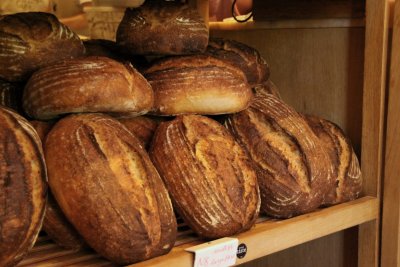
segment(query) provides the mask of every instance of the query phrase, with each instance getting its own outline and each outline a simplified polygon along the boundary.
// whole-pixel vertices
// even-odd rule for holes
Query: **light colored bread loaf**
[[[178,117],[172,121],[161,123],[157,129],[149,153],[151,158],[163,179],[171,196],[174,206],[187,224],[200,236],[208,238],[217,238],[232,235],[249,229],[254,223],[258,215],[260,204],[260,199],[256,176],[251,160],[240,146],[223,126],[209,118],[196,115],[185,115]]]
[[[34,118],[44,120],[54,118],[63,114],[69,113],[90,112],[128,112],[140,114],[145,113],[150,110],[153,104],[153,92],[150,86],[143,76],[130,65],[124,65],[111,59],[103,57],[88,57],[78,59],[66,60],[45,68],[41,69],[33,74],[29,80],[25,88],[23,98],[23,105],[24,109],[28,115]]]
[[[28,12],[26,13],[17,13],[0,17],[0,78],[10,81],[17,81],[26,80],[36,70],[40,68],[57,62],[61,60],[78,57],[84,55],[84,47],[78,35],[74,33],[67,27],[58,21],[54,15],[48,13],[34,12]]]
[[[41,227],[44,214],[47,194],[46,173],[46,168],[42,152],[42,145],[40,140],[32,126],[23,118],[14,112],[6,108],[0,107],[0,199],[0,266],[5,267],[16,265],[26,254],[35,242]]]
[[[206,53],[212,55],[212,56],[228,62],[233,65],[241,69],[245,73],[248,83],[252,86],[254,86],[268,80],[270,72],[267,62],[263,59],[257,50],[245,44],[241,43],[237,41],[224,39],[220,38],[211,38],[207,48]]]
[[[176,238],[176,221],[168,194],[160,177],[145,151],[134,136],[122,125],[116,120],[102,114],[81,114],[69,116],[59,121],[49,133],[46,140],[45,151],[49,176],[49,183],[54,196],[63,212],[87,243],[91,247],[104,257],[116,263],[123,265],[140,261],[164,254],[171,250]]]
[[[248,107],[253,96],[251,89],[246,80],[245,76],[241,70],[221,60],[209,56],[202,55],[190,56],[173,57],[158,61],[143,73],[150,83],[154,91],[155,97],[154,107],[152,113],[160,115],[195,114],[212,115],[238,112]]]
[[[173,1],[156,1],[148,0],[139,8],[126,9],[125,14],[117,30],[116,41],[126,50],[133,54],[158,55],[172,55],[189,54],[202,52],[206,49],[208,41],[208,29],[196,8]]]
[[[324,119],[307,115],[306,119],[317,136],[321,139],[324,146],[327,151],[330,158],[332,169],[333,177],[335,181],[334,185],[325,197],[323,205],[329,205],[336,204],[356,199],[359,195],[362,189],[362,175],[357,157],[353,150],[350,140],[345,135],[343,131],[334,123]]]
[[[234,135],[247,150],[256,165],[258,172],[258,181],[260,188],[262,204],[261,209],[270,216],[281,218],[286,218],[312,211],[320,206],[333,181],[330,171],[330,162],[327,154],[320,140],[311,129],[303,117],[292,108],[277,98],[269,94],[257,94],[253,102],[249,108],[239,113],[231,115],[227,121],[227,126]]]

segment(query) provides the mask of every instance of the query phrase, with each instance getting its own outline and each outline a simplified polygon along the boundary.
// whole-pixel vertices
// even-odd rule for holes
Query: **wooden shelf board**
[[[236,236],[239,240],[239,243],[245,243],[248,249],[246,256],[242,259],[238,260],[237,264],[244,263],[285,249],[317,238],[377,219],[379,215],[378,208],[379,204],[377,199],[373,197],[363,197],[354,201],[319,210],[311,213],[285,220],[276,220],[265,217],[260,217],[254,227],[248,231]],[[93,252],[88,250],[77,251],[65,250],[57,246],[45,237],[40,237],[37,243],[30,253],[18,266],[56,267],[59,266],[115,266]],[[192,253],[186,252],[185,249],[192,246],[206,242],[198,238],[191,232],[186,230],[187,226],[183,226],[185,233],[178,235],[178,239],[174,248],[169,254],[146,261],[130,265],[131,267],[164,266],[192,266],[193,262],[193,257]]]

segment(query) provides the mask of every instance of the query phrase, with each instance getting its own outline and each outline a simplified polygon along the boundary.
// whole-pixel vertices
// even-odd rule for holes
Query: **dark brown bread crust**
[[[133,54],[158,55],[175,55],[196,53],[205,51],[208,41],[208,29],[202,18],[198,13],[197,9],[172,1],[147,1],[141,7],[132,9],[126,9],[125,14],[118,28],[116,37],[117,43]]]
[[[54,15],[48,13],[34,12],[20,13],[0,17],[0,78],[10,81],[18,81],[25,80],[36,70],[42,67],[52,64],[61,60],[78,57],[84,55],[84,47],[78,35],[74,33],[67,27],[58,21]]]
[[[89,245],[103,256],[119,264],[128,264],[147,259],[167,253],[173,246],[176,236],[176,222],[168,194],[162,181],[144,149],[140,146],[139,141],[123,126],[117,121],[107,116],[99,114],[82,114],[69,116],[57,122],[46,138],[45,153],[48,166],[49,182],[53,194],[65,215]]]
[[[154,106],[152,113],[162,115],[195,114],[212,115],[238,112],[248,107],[253,96],[251,89],[246,80],[244,73],[239,69],[221,60],[205,55],[196,55],[194,56],[185,56],[166,58],[155,63],[143,73],[152,86],[155,96]]]
[[[7,81],[0,79],[0,105],[2,105],[13,109],[18,112],[22,111],[21,104],[22,94],[23,88],[24,87],[19,84],[7,82]]]
[[[159,123],[155,120],[145,116],[138,116],[140,117],[121,118],[117,118],[118,121],[122,124],[132,133],[136,136],[141,143],[143,147],[147,149],[153,137],[155,130],[156,130]]]
[[[320,141],[300,114],[279,99],[269,94],[262,94],[256,96],[250,108],[239,113],[231,115],[227,121],[227,126],[233,134],[247,150],[257,167],[258,171],[258,181],[260,188],[262,204],[261,209],[272,217],[286,218],[312,211],[319,207],[333,180],[329,171],[330,165],[328,156]]]
[[[362,191],[362,175],[357,157],[353,150],[351,143],[339,126],[327,120],[313,116],[305,115],[307,121],[317,136],[321,139],[324,146],[327,151],[330,158],[332,169],[333,177],[335,181],[334,185],[325,197],[323,205],[329,205],[336,204],[356,199]]]
[[[39,138],[31,125],[23,118],[9,109],[0,107],[0,222],[0,266],[5,267],[16,265],[25,255],[34,244],[41,227],[45,209],[47,190],[46,180],[47,180],[45,163],[42,152],[42,145]]]
[[[169,191],[175,207],[187,224],[199,235],[208,238],[217,238],[232,235],[250,228],[254,223],[258,215],[260,204],[260,199],[256,174],[251,161],[240,146],[223,126],[209,118],[195,115],[178,116],[174,121],[161,123],[156,132],[149,153],[152,160],[159,171]]]
[[[25,88],[23,98],[23,105],[24,109],[28,115],[34,118],[43,120],[54,118],[62,114],[68,113],[87,112],[128,112],[140,114],[145,113],[150,110],[153,104],[153,92],[150,86],[143,76],[130,65],[124,65],[111,59],[104,57],[88,57],[78,59],[66,60],[35,72],[29,80]]]
[[[211,38],[208,45],[206,52],[214,57],[224,60],[241,69],[245,73],[248,83],[252,86],[254,86],[268,80],[270,73],[268,65],[266,61],[262,58],[257,50],[244,44],[237,41],[232,40],[228,40],[220,38]]]

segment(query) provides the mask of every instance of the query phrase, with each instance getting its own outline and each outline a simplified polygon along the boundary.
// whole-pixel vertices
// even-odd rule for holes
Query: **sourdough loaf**
[[[330,162],[327,154],[320,140],[311,129],[303,117],[292,108],[277,98],[269,94],[257,94],[253,102],[249,108],[239,113],[231,115],[226,122],[227,126],[234,135],[247,150],[254,162],[258,171],[258,181],[260,188],[262,204],[261,209],[270,216],[281,218],[286,218],[312,211],[320,206],[324,197],[334,182],[330,172]]]
[[[6,108],[0,107],[0,220],[0,266],[4,267],[16,265],[25,255],[34,244],[42,224],[44,213],[47,193],[46,174],[46,169],[42,151],[42,145],[40,140],[32,126],[23,118],[14,112]]]
[[[177,1],[162,1],[147,0],[141,7],[137,8],[126,9],[125,14],[117,30],[116,39],[118,44],[133,54],[160,55],[167,55],[188,54],[202,52],[206,49],[208,41],[208,29],[203,20],[195,8],[182,4]]]
[[[53,118],[66,113],[91,112],[128,112],[140,114],[145,113],[150,110],[153,104],[153,92],[150,86],[143,76],[130,65],[124,65],[111,59],[104,57],[89,57],[77,59],[66,60],[48,67],[43,68],[33,74],[29,80],[25,88],[23,98],[23,105],[24,109],[28,115],[34,118],[43,120]]]
[[[167,253],[173,246],[176,236],[176,221],[168,194],[160,177],[145,151],[134,136],[122,125],[117,121],[107,116],[99,114],[81,114],[69,116],[59,121],[48,134],[45,146],[45,154],[47,162],[49,177],[49,183],[53,194],[65,215],[89,245],[105,258],[122,265],[144,260]]]
[[[323,204],[328,205],[336,204],[356,199],[359,195],[362,189],[362,176],[358,160],[350,141],[345,135],[343,131],[334,123],[324,119],[313,116],[306,115],[306,119],[309,124],[315,133],[321,140],[328,153],[331,163],[333,176],[335,180],[335,182],[326,196],[325,196]]]
[[[246,80],[245,76],[241,70],[221,60],[205,55],[197,55],[193,56],[186,56],[172,57],[157,61],[148,69],[143,73],[153,88],[155,96],[154,105],[152,113],[160,115],[195,114],[206,114],[211,115],[231,113],[240,111],[248,107],[253,95],[251,89]]]
[[[34,12],[18,13],[0,17],[0,78],[11,81],[18,81],[27,79],[33,71],[64,59],[79,57],[84,54],[84,47],[77,34],[73,33],[70,29],[58,21],[54,15],[48,13]]]
[[[171,121],[161,123],[157,129],[151,146],[149,154],[165,183],[173,201],[175,208],[189,226],[200,236],[208,238],[217,238],[232,235],[248,229],[253,225],[258,215],[260,203],[259,191],[256,178],[256,174],[251,161],[240,146],[223,126],[209,118],[196,115],[182,115]]]

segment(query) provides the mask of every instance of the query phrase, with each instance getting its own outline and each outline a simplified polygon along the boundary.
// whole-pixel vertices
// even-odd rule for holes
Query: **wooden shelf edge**
[[[239,240],[239,243],[245,243],[248,251],[246,255],[243,259],[237,260],[237,264],[241,264],[288,248],[306,242],[361,224],[377,219],[379,216],[379,202],[377,198],[367,196],[356,200],[320,210],[290,219],[273,221],[269,220],[255,225],[252,229],[236,236]],[[168,266],[180,267],[192,266],[193,262],[193,254],[185,251],[186,248],[205,242],[197,241],[191,243],[176,247],[175,246],[169,254],[146,261],[128,266],[135,267],[144,267],[151,266],[155,267]]]

